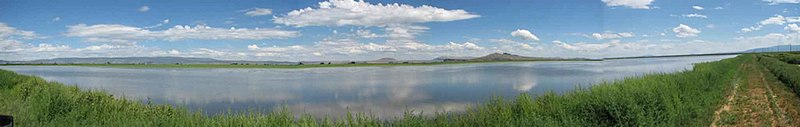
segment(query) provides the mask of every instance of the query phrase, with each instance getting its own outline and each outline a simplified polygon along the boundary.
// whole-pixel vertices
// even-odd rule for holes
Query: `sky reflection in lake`
[[[687,57],[615,60],[596,62],[519,62],[417,66],[284,69],[140,69],[60,66],[0,66],[0,69],[12,70],[23,74],[36,75],[49,80],[77,86],[87,89],[103,89],[115,95],[123,95],[128,98],[144,100],[148,99],[155,103],[168,103],[187,107],[191,109],[200,109],[209,114],[231,111],[238,112],[250,109],[268,111],[285,107],[297,113],[307,113],[316,116],[339,116],[347,111],[371,113],[382,118],[390,118],[401,115],[407,110],[422,111],[427,115],[439,111],[463,111],[466,106],[473,105],[487,100],[494,96],[512,97],[524,92],[536,95],[551,91],[559,93],[573,89],[578,85],[585,87],[596,83],[651,73],[691,70],[691,64],[706,61],[713,61],[734,56],[705,56],[703,57]]]

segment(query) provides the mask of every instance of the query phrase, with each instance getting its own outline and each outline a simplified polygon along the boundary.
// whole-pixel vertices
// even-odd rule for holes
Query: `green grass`
[[[0,64],[0,66],[77,66],[100,67],[129,68],[276,68],[289,69],[312,68],[335,67],[375,67],[398,66],[428,66],[433,65],[456,64],[490,63],[507,62],[541,62],[564,61],[589,61],[587,60],[522,60],[518,61],[474,61],[452,62],[443,62],[421,63],[368,63],[346,64],[328,64],[310,63],[306,63],[303,65],[274,65],[252,64],[240,64],[236,65],[226,64]]]
[[[758,56],[758,60],[760,64],[767,68],[776,77],[788,87],[796,94],[800,97],[800,69],[797,65],[793,65],[784,61],[789,61],[793,60],[791,56],[798,56],[795,54],[779,54],[777,55],[762,55]]]
[[[589,88],[579,88],[561,95],[550,93],[534,97],[523,94],[513,99],[496,98],[461,113],[439,113],[434,116],[422,116],[409,113],[395,120],[384,121],[365,114],[351,114],[338,119],[315,119],[310,116],[294,117],[293,113],[285,110],[268,113],[251,112],[210,116],[190,112],[186,109],[167,105],[148,104],[122,99],[116,99],[109,94],[101,91],[83,91],[73,86],[67,86],[54,82],[49,82],[37,77],[21,75],[0,69],[0,114],[13,114],[18,126],[708,126],[713,118],[713,112],[723,102],[726,91],[730,90],[733,79],[739,71],[739,66],[744,62],[752,61],[753,55],[744,55],[716,62],[696,64],[693,70],[668,74],[654,74],[629,78],[619,81],[599,84]]]
[[[792,53],[780,53],[776,54],[772,54],[766,55],[775,58],[788,63],[793,64],[800,64],[800,54]]]

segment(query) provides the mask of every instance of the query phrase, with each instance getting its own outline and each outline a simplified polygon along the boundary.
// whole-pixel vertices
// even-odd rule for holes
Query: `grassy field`
[[[580,88],[560,95],[552,93],[534,97],[523,94],[513,99],[496,98],[492,100],[461,113],[440,113],[434,116],[421,116],[410,113],[396,120],[386,121],[364,114],[353,114],[335,120],[329,119],[316,119],[304,114],[295,118],[292,112],[280,111],[264,114],[260,113],[228,114],[209,116],[190,112],[186,109],[166,105],[146,104],[135,101],[119,99],[101,91],[83,91],[76,87],[46,81],[36,77],[21,75],[0,69],[0,114],[14,114],[18,126],[709,126],[715,121],[716,111],[726,103],[726,96],[729,95],[746,71],[742,71],[745,63],[755,63],[755,55],[743,55],[738,57],[714,62],[696,64],[693,70],[668,74],[653,74],[637,77],[633,77],[618,81],[599,84],[589,88]]]
[[[272,65],[254,64],[239,64],[235,65],[229,64],[0,64],[0,66],[77,66],[100,67],[129,68],[276,68],[289,69],[312,68],[335,67],[375,67],[398,66],[426,66],[433,65],[456,64],[490,63],[507,62],[553,62],[548,60],[537,60],[533,61],[523,60],[518,61],[471,61],[449,62],[416,63],[368,63],[346,64],[328,64],[310,63],[306,63],[302,65],[278,65],[270,64]],[[556,60],[559,61],[585,61],[589,62],[589,60]]]

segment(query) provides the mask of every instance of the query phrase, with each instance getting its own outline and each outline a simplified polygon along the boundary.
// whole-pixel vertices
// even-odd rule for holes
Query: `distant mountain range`
[[[780,45],[776,46],[768,47],[752,49],[744,51],[741,52],[747,53],[764,52],[779,52],[796,51],[800,51],[800,46],[798,45]]]
[[[508,53],[493,53],[488,55],[471,59],[468,59],[468,61],[523,61],[544,60],[591,60],[593,59],[581,58],[569,58],[549,57],[533,57],[516,55]]]
[[[220,60],[209,58],[178,57],[93,57],[91,58],[63,58],[45,59],[26,61],[0,61],[0,63],[25,64],[104,64],[108,63],[115,64],[224,64],[239,63],[262,64],[295,64],[296,62],[268,61],[255,61],[233,60]]]
[[[477,58],[478,57],[466,56],[439,56],[441,57],[437,57],[432,60],[441,60],[454,59],[458,59],[465,60]]]

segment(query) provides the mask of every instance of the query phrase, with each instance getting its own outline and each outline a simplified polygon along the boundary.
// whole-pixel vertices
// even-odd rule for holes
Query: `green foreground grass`
[[[380,120],[373,116],[362,114],[354,114],[335,119],[316,119],[310,116],[294,117],[294,113],[286,111],[277,111],[270,113],[260,113],[256,112],[208,116],[200,113],[191,113],[188,109],[166,105],[148,104],[122,99],[118,99],[107,93],[100,91],[85,91],[73,86],[66,86],[60,83],[46,81],[37,77],[20,75],[10,71],[0,70],[0,114],[10,114],[15,116],[17,126],[707,126],[712,122],[715,109],[723,102],[727,91],[731,91],[733,80],[740,71],[740,65],[755,58],[751,55],[743,55],[738,57],[714,62],[696,64],[693,70],[668,74],[653,74],[606,83],[602,83],[589,88],[580,88],[562,95],[551,93],[534,97],[522,94],[513,99],[496,98],[478,106],[470,108],[464,113],[440,113],[434,116],[420,116],[409,113],[395,120]]]

